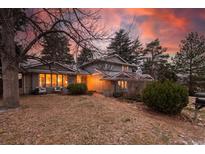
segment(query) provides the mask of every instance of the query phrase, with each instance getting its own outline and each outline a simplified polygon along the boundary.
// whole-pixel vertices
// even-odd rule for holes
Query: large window
[[[45,87],[45,80],[46,82],[45,74],[39,74],[39,86],[41,87]]]
[[[51,74],[46,74],[46,87],[51,87]]]
[[[82,81],[81,75],[77,75],[77,83],[81,83]]]
[[[63,87],[67,87],[68,85],[68,80],[67,75],[63,75]]]
[[[85,77],[87,76],[81,75],[77,75],[77,83],[86,83],[87,78]]]
[[[61,78],[63,77],[60,73],[58,76],[58,86],[61,87],[62,87],[62,83],[63,79]]]
[[[67,87],[68,83],[68,79],[67,75],[57,74],[39,74],[39,86],[42,87],[52,87],[50,86],[55,87],[59,86],[62,87]]]
[[[57,85],[57,75],[56,74],[52,74],[52,87],[56,87]]]
[[[118,85],[120,88],[121,89],[127,89],[127,81],[118,81]]]

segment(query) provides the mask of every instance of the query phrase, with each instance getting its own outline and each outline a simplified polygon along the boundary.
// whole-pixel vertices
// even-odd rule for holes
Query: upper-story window
[[[129,68],[128,66],[122,66],[122,70],[123,72],[127,72]]]

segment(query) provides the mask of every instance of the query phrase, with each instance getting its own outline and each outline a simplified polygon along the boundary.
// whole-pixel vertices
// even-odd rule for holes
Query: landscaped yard
[[[197,124],[193,124],[190,119],[193,114],[193,108],[189,106],[183,111],[182,116],[176,116],[172,117],[154,112],[148,109],[141,103],[128,103],[112,98],[105,97],[96,93],[92,96],[65,96],[50,94],[52,95],[32,96],[27,96],[21,97],[21,107],[17,109],[12,109],[0,112],[0,144],[205,144],[205,128],[204,124],[205,114],[204,108],[200,114],[201,123]]]

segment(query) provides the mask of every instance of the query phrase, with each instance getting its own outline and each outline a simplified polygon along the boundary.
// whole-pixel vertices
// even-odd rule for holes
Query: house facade
[[[78,68],[64,64],[56,62],[52,62],[44,64],[36,61],[30,61],[26,63],[21,64],[21,71],[19,74],[19,86],[21,94],[29,94],[37,87],[45,87],[47,92],[50,93],[57,87],[66,88],[69,84],[74,83],[85,83],[87,86],[89,91],[94,91],[103,94],[107,96],[113,96],[114,93],[122,93],[126,95],[135,95],[138,93],[140,93],[148,82],[152,81],[152,77],[145,74],[141,74],[136,72],[138,66],[130,64],[123,59],[117,55],[107,56],[96,59],[82,65]]]
[[[139,93],[143,90],[147,83],[153,80],[151,76],[144,74],[140,74],[135,71],[139,68],[135,65],[129,63],[117,55],[112,55],[114,56],[109,56],[103,57],[100,59],[96,59],[87,63],[82,65],[80,68],[85,71],[89,73],[89,75],[87,75],[87,81],[86,81],[88,88],[88,90],[95,91],[101,93],[102,93],[107,96],[113,96],[114,93],[123,93],[126,95],[135,95]]]

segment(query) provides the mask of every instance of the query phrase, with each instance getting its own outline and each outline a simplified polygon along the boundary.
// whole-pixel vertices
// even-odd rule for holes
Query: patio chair
[[[55,87],[54,89],[54,92],[61,92],[62,88],[58,86],[59,87]]]
[[[46,88],[42,87],[39,87],[38,89],[38,93],[41,94],[46,94],[47,92]]]

